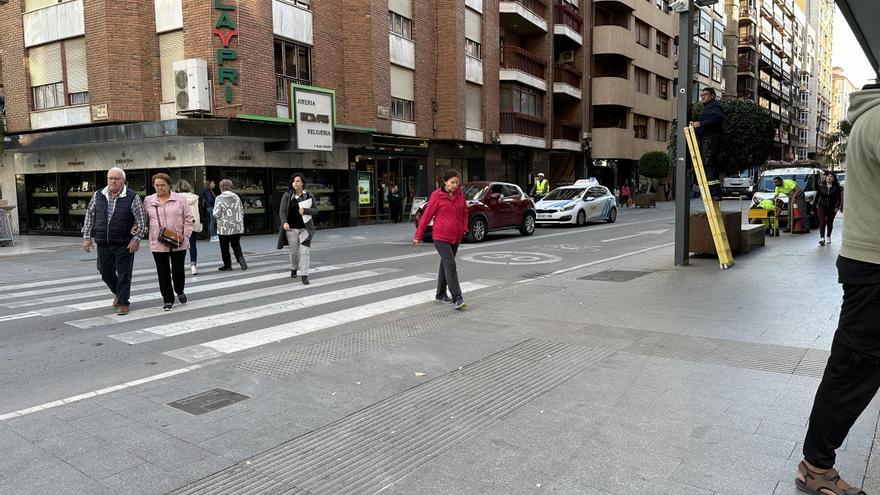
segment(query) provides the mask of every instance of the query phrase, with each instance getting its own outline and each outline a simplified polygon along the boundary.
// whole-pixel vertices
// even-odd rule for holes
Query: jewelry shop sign
[[[293,108],[292,114],[296,123],[297,143],[297,148],[301,150],[322,151],[328,152],[333,151],[335,110],[335,92],[327,89],[291,84],[291,100]]]

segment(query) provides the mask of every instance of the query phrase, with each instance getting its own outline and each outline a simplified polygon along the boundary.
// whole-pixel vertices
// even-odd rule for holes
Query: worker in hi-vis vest
[[[538,199],[541,199],[549,194],[549,183],[544,177],[544,173],[538,173],[533,188],[533,193],[532,195]]]
[[[765,230],[765,234],[779,236],[779,223],[778,216],[782,206],[781,200],[775,200],[767,198],[760,201],[751,207],[754,209],[762,209],[772,213],[772,217],[762,219],[761,221]],[[772,230],[771,227],[771,221],[772,223]]]

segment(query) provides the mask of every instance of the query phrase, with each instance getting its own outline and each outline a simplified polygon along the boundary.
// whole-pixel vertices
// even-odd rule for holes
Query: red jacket
[[[459,187],[451,196],[441,187],[433,192],[421,217],[414,239],[421,241],[425,231],[432,218],[434,222],[431,235],[434,240],[455,244],[459,244],[468,230],[468,209],[463,194]]]

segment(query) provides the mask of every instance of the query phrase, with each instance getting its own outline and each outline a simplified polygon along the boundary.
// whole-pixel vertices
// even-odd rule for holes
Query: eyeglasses
[[[110,181],[121,181],[125,179],[121,177],[109,177],[108,175],[107,180]]]

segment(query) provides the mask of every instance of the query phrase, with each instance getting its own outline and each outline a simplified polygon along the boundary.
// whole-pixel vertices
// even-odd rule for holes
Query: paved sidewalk
[[[16,489],[28,485],[28,493],[165,493],[195,483],[179,493],[263,493],[257,487],[318,495],[347,493],[420,494],[796,494],[793,479],[813,397],[836,324],[841,297],[834,262],[839,244],[820,249],[813,235],[767,239],[767,246],[737,259],[735,268],[721,272],[715,260],[697,258],[687,267],[673,267],[671,247],[554,275],[525,273],[517,286],[475,295],[466,314],[426,305],[417,315],[385,316],[301,337],[250,361],[217,363],[181,376],[0,423],[0,448],[8,455],[0,463],[0,493],[22,493]],[[880,449],[876,440],[880,401],[876,398],[851,432],[838,457],[842,475],[870,491],[880,491]],[[220,386],[251,398],[202,416],[190,416],[164,406],[170,401]],[[274,248],[273,236],[246,239],[246,249]],[[390,226],[381,226],[369,235],[395,236]],[[583,279],[592,275],[615,281]],[[607,270],[642,272],[609,274]]]

